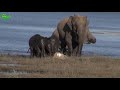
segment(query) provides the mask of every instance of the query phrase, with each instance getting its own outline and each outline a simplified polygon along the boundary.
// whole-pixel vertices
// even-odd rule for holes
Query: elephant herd
[[[33,56],[40,57],[51,56],[55,54],[56,52],[60,52],[67,55],[72,56],[81,56],[82,48],[84,43],[90,44],[91,43],[96,43],[96,39],[89,30],[89,25],[88,27],[89,23],[87,17],[87,16],[74,15],[72,16],[71,16],[67,18],[65,18],[58,23],[57,27],[54,31],[50,37],[45,37],[38,34],[37,34],[33,36],[29,39],[29,44],[30,54],[33,58]]]

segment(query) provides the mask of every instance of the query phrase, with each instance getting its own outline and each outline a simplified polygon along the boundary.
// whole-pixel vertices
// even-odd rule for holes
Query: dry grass
[[[86,56],[80,57],[70,57],[64,60],[54,59],[51,57],[41,58],[43,59],[37,58],[30,58],[26,56],[17,56],[1,55],[0,58],[0,77],[3,78],[83,78],[81,77],[88,78],[92,78],[101,77],[106,78],[108,77],[113,78],[120,77],[120,59],[115,59],[108,57],[97,56],[89,57],[84,57]]]

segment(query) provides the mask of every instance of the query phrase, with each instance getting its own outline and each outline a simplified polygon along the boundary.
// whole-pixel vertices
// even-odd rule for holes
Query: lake
[[[100,55],[105,56],[120,57],[120,12],[0,12],[0,14],[6,13],[4,14],[9,15],[12,17],[8,20],[2,20],[2,18],[0,18],[0,53],[3,54],[12,54],[29,55],[29,53],[27,53],[27,51],[29,47],[28,43],[29,39],[32,35],[37,34],[43,35],[49,37],[55,29],[59,21],[66,17],[68,17],[75,14],[84,15],[88,17],[89,21],[90,32],[92,32],[94,36],[95,36],[97,40],[96,44],[84,44],[82,54],[85,55]]]

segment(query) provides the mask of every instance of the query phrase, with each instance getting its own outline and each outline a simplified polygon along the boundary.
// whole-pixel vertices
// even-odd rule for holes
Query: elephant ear
[[[71,31],[72,29],[72,22],[73,16],[70,16],[68,20],[67,24],[70,29]]]

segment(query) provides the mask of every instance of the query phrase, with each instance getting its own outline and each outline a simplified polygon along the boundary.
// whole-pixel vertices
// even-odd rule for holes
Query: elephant
[[[68,47],[68,51],[70,56],[74,54],[77,56],[81,55],[83,44],[87,42],[88,44],[92,43],[96,43],[96,38],[93,36],[89,30],[88,23],[89,25],[88,21],[87,16],[74,15],[75,16],[71,16],[67,18],[65,18],[58,23],[57,27],[53,33],[52,35],[59,39],[61,43],[61,48],[63,53],[67,52],[66,51],[66,46]]]
[[[47,55],[52,56],[58,51],[59,45],[59,40],[52,36],[46,39],[45,47],[45,50]]]
[[[50,55],[50,56],[54,54],[54,53],[58,51],[59,42],[58,44],[59,39],[58,41],[54,36],[48,37],[50,38],[42,36],[38,34],[37,34],[33,36],[29,39],[29,45],[31,53],[31,56],[41,57],[45,57],[45,55]]]
[[[38,34],[37,34],[33,36],[29,39],[29,45],[31,53],[31,56],[34,57],[34,56],[39,57],[44,57],[45,55],[45,44],[46,40],[45,42],[46,38],[45,40],[46,37],[41,36]]]
[[[36,34],[32,36],[29,40],[29,46],[30,52],[30,56],[34,57],[35,55],[36,57],[41,55],[38,55],[42,52],[41,51],[39,47],[40,43],[40,38],[42,37],[38,34]]]

